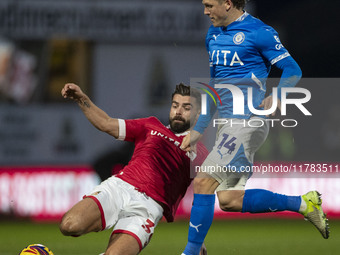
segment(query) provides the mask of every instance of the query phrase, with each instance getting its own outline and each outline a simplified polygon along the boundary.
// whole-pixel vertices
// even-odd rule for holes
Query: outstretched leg
[[[69,236],[79,236],[91,232],[97,232],[102,230],[103,226],[102,227],[101,213],[96,202],[92,199],[87,197],[82,200],[72,207],[69,211],[65,213],[59,226],[60,230],[64,235]]]
[[[105,255],[137,255],[140,251],[140,247],[136,239],[132,236],[128,234],[118,233],[120,234],[113,234],[110,239]]]
[[[299,212],[301,204],[301,196],[289,196],[276,193],[267,190],[261,189],[250,189],[245,191],[245,194],[243,200],[242,212],[259,213],[271,212],[282,211],[289,210],[287,211]]]
[[[259,213],[287,211],[297,212],[301,214],[316,227],[326,240],[329,236],[329,230],[328,221],[322,209],[322,202],[320,193],[316,191],[311,191],[304,195],[300,196],[289,196],[272,192],[267,190],[259,189],[250,189],[245,191],[239,190],[228,190],[220,191],[217,193],[221,209],[225,211]]]
[[[323,238],[328,239],[329,237],[329,228],[328,219],[326,218],[326,214],[323,212],[321,195],[318,191],[311,191],[302,196],[302,201],[304,201],[306,205],[305,207],[301,208],[300,209],[300,213],[304,216],[306,220],[310,221],[319,231],[322,234]]]

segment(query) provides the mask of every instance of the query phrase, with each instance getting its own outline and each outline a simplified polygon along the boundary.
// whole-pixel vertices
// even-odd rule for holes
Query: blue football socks
[[[298,212],[301,204],[301,196],[290,196],[274,193],[270,191],[261,189],[250,189],[245,191],[243,202],[242,212],[259,213],[272,212],[289,210],[288,211]]]
[[[212,223],[214,214],[215,194],[194,194],[194,199],[191,211],[189,232],[188,237],[188,242],[183,253],[181,254],[190,255],[198,255],[205,238]],[[261,189],[250,189],[245,191],[243,202],[242,212],[259,213],[282,211],[286,210],[291,211],[298,212],[301,204],[301,196],[288,196]]]
[[[194,194],[194,199],[192,209],[191,208],[190,224],[188,236],[188,242],[184,251],[183,254],[188,255],[198,255],[205,238],[212,223],[214,214],[215,194]]]

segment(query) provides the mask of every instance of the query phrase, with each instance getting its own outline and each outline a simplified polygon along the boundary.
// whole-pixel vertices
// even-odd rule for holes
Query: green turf
[[[239,255],[274,255],[302,255],[333,255],[340,254],[340,220],[330,220],[331,228],[331,236],[329,240],[324,240],[311,224],[302,220],[296,219],[241,219],[237,220],[214,221],[205,243],[207,247],[209,255],[218,255],[222,254]],[[14,255],[18,254],[20,250],[29,244],[36,243],[42,243],[49,247],[56,255],[97,255],[105,250],[111,231],[106,231],[99,233],[92,233],[82,237],[75,238],[61,236],[57,224],[37,224],[24,221],[0,221],[0,255]],[[179,221],[179,222],[168,224],[162,221],[158,226],[152,239],[148,247],[144,249],[141,254],[146,255],[167,255],[180,254],[186,243],[188,221]]]

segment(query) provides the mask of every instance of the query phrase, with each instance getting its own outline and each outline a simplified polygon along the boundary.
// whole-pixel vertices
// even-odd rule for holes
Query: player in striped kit
[[[320,194],[316,191],[312,191],[302,196],[288,196],[261,189],[245,190],[245,185],[251,173],[240,172],[241,167],[252,166],[255,153],[265,140],[269,130],[269,122],[263,121],[264,125],[257,127],[250,125],[233,125],[229,123],[248,123],[250,121],[262,120],[268,117],[254,114],[254,110],[248,107],[248,92],[252,91],[252,104],[255,110],[270,110],[272,105],[280,107],[281,92],[282,88],[295,86],[302,76],[301,69],[280,41],[278,34],[274,29],[244,11],[246,0],[203,0],[204,12],[211,20],[213,25],[209,28],[206,38],[206,46],[209,56],[211,79],[210,85],[212,88],[216,84],[232,84],[231,89],[221,88],[216,88],[216,92],[220,96],[222,104],[215,105],[211,98],[207,96],[207,114],[200,116],[193,130],[183,141],[181,148],[187,151],[193,150],[195,143],[199,140],[211,121],[216,111],[218,112],[218,118],[227,119],[228,123],[218,127],[218,134],[215,145],[202,166],[206,168],[210,166],[232,166],[240,171],[237,173],[219,172],[201,173],[194,179],[194,200],[191,213],[188,242],[183,254],[188,255],[198,254],[199,249],[211,225],[213,217],[216,191],[221,209],[227,211],[259,213],[288,210],[300,213],[318,229],[324,238],[328,238],[329,234],[327,219],[322,210]],[[266,89],[266,81],[272,64],[282,70],[281,80],[277,88],[277,93],[265,97]],[[240,106],[242,115],[234,112],[235,97],[240,96],[232,93],[232,89],[245,97],[244,105]],[[191,226],[200,226],[198,230]]]

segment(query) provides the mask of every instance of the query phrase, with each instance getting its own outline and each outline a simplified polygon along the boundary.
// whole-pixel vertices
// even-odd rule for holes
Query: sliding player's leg
[[[118,234],[113,234],[110,239],[105,255],[135,255],[139,253],[140,252],[140,248],[139,244],[135,238],[128,234],[120,233]]]
[[[144,197],[144,200],[136,200],[125,209],[123,209],[121,216],[115,225],[105,255],[133,255],[137,254],[148,245],[154,233],[154,230],[163,215],[163,211],[162,207],[150,198],[148,199]],[[136,193],[140,194],[137,190],[132,192]]]
[[[127,191],[123,188],[121,184],[122,181],[114,177],[111,177],[94,188],[90,195],[86,196],[74,206],[64,215],[60,224],[60,230],[65,235],[77,236],[92,232],[97,232],[113,226],[118,219],[118,216],[123,203],[124,203],[122,193]]]
[[[91,232],[97,232],[103,229],[102,228],[101,213],[96,203],[93,199],[85,198],[79,202],[70,209],[63,217],[61,222],[59,226],[61,231],[64,235],[71,236],[77,236],[85,234]]]

